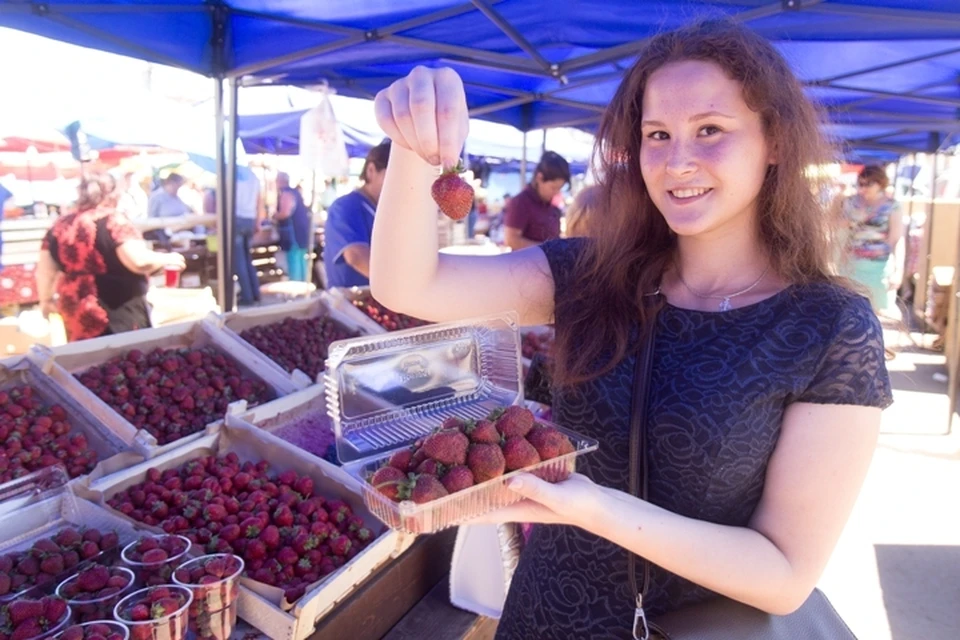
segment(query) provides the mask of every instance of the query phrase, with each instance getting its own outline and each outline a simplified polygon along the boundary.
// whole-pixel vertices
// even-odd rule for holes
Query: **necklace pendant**
[[[724,312],[728,311],[732,309],[732,305],[729,296],[722,299],[719,305],[719,311]]]

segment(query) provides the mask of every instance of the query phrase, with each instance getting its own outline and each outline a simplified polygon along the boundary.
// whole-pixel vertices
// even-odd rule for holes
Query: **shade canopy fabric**
[[[563,126],[593,128],[622,76],[648,37],[698,18],[731,16],[773,41],[830,116],[829,133],[847,141],[855,155],[870,157],[934,150],[960,129],[960,3],[956,0],[611,0],[556,3],[539,0],[408,0],[399,3],[380,0],[175,0],[144,3],[113,0],[0,0],[0,24],[72,43],[186,68],[209,76],[242,78],[244,84],[270,83],[309,86],[324,81],[346,96],[369,97],[417,65],[454,67],[465,80],[471,114],[526,130]]]

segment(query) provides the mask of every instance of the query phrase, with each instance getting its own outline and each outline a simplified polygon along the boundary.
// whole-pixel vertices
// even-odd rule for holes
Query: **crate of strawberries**
[[[522,403],[517,317],[511,313],[470,321],[435,325],[393,334],[365,337],[332,345],[325,381],[329,416],[333,418],[339,457],[346,471],[362,482],[364,499],[371,511],[391,528],[408,533],[431,533],[456,525],[517,500],[519,496],[505,487],[512,475],[528,471],[554,483],[567,477],[575,468],[577,456],[597,449],[596,441],[536,418]]]
[[[354,315],[347,315],[333,307],[330,296],[325,293],[300,301],[245,310],[229,314],[217,320],[225,334],[244,348],[257,354],[268,361],[279,376],[290,376],[299,389],[313,385],[324,368],[330,342],[369,333],[369,328]]]
[[[260,429],[229,423],[217,431],[123,472],[87,482],[86,490],[133,523],[167,535],[182,536],[192,543],[191,554],[237,554],[244,562],[238,606],[239,616],[271,637],[302,637],[314,628],[315,622],[374,570],[393,555],[401,542],[399,535],[384,528],[368,511],[359,495],[329,475],[313,459],[287,443],[275,438],[264,439]]]
[[[60,389],[56,383],[43,372],[41,367],[27,358],[13,358],[0,363],[0,494],[13,482],[41,469],[62,465],[72,479],[89,473],[99,464],[133,448],[136,430],[130,426],[114,425],[113,429],[95,419],[81,404]]]
[[[36,348],[31,357],[42,364],[49,376],[99,420],[115,431],[135,430],[137,450],[151,458],[201,436],[209,425],[221,424],[228,411],[242,410],[298,390],[288,376],[277,375],[260,356],[240,350],[210,320],[205,320],[131,332],[74,343],[52,349]]]
[[[367,329],[366,333],[375,334],[421,327],[431,324],[427,321],[390,310],[375,299],[370,291],[369,287],[333,288],[328,294],[335,309],[356,319]]]

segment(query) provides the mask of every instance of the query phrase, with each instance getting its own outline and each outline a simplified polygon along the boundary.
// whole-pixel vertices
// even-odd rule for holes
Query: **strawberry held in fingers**
[[[462,164],[454,168],[445,170],[437,180],[432,184],[431,193],[433,198],[443,213],[450,218],[456,221],[461,220],[467,216],[472,208],[474,200],[474,189],[459,175],[463,170]]]

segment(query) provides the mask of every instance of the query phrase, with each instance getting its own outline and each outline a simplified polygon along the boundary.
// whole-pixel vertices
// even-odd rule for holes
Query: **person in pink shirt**
[[[535,170],[532,182],[506,205],[504,213],[504,241],[506,245],[515,250],[537,245],[543,242],[560,237],[561,230],[560,219],[562,215],[560,209],[553,205],[552,201],[570,180],[571,176],[568,162],[557,153],[548,151],[543,154]]]

